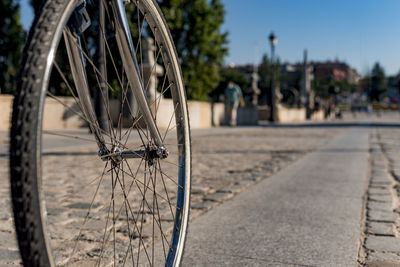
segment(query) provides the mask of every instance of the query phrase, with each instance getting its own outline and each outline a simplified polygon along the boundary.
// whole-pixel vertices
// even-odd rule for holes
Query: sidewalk
[[[309,154],[285,169],[249,189],[206,214],[191,224],[183,266],[285,266],[289,265],[310,266],[353,266],[357,264],[363,196],[365,189],[368,166],[368,141],[369,129],[347,129],[327,145]]]

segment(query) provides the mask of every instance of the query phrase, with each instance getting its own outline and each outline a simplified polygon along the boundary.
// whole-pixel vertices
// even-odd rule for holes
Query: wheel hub
[[[146,160],[150,166],[154,164],[154,159],[164,159],[168,157],[169,153],[167,149],[163,146],[159,147],[160,148],[147,146],[145,150],[138,150],[134,151],[130,150],[125,150],[122,148],[117,146],[112,148],[110,152],[104,149],[99,151],[98,154],[103,161],[111,160],[113,163],[118,164],[124,159],[131,158],[141,158]]]

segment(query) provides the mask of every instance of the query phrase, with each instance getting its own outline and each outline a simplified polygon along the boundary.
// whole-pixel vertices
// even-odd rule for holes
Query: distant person
[[[368,114],[371,114],[373,109],[372,110],[372,105],[370,104],[368,104],[366,110]]]
[[[225,114],[226,124],[232,126],[236,126],[237,122],[237,111],[239,104],[239,103],[243,101],[243,98],[241,89],[238,85],[231,81],[229,81],[226,89],[225,90]]]

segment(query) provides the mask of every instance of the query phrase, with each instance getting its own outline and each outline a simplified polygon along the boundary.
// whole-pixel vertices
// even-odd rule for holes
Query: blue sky
[[[272,30],[278,36],[277,55],[284,61],[294,62],[301,61],[304,49],[308,50],[309,60],[333,60],[338,59],[346,62],[363,74],[369,71],[375,62],[379,61],[389,75],[399,73],[400,67],[400,0],[221,0],[225,5],[226,13],[226,19],[223,29],[229,31],[229,45],[230,53],[226,60],[226,64],[233,63],[237,64],[259,62],[261,57],[265,52],[269,53],[268,36]],[[22,22],[25,27],[29,27],[33,16],[27,0],[21,0]]]
[[[281,59],[291,62],[301,61],[304,49],[308,50],[310,60],[333,60],[337,58],[346,62],[357,69],[360,73],[365,74],[378,60],[389,75],[400,72],[400,0],[222,0],[227,11],[224,29],[229,31],[230,53],[226,61],[238,64],[258,61],[263,53],[270,51],[268,36],[273,30],[278,38],[276,52]]]

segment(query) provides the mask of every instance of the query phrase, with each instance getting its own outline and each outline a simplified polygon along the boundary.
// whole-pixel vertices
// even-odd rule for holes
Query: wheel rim
[[[76,130],[62,130],[48,129],[46,123],[38,130],[41,135],[43,146],[41,158],[42,197],[45,204],[48,239],[57,265],[75,265],[79,263],[98,265],[132,265],[136,266],[164,264],[171,266],[179,262],[182,256],[183,244],[187,225],[190,181],[190,150],[187,114],[179,66],[170,62],[177,62],[173,48],[166,46],[169,37],[168,32],[158,31],[159,12],[149,1],[135,1],[132,8],[132,17],[136,17],[138,27],[131,32],[135,40],[139,63],[151,96],[149,100],[158,126],[162,128],[163,138],[170,152],[170,156],[166,160],[142,158],[134,159],[100,158],[93,135],[87,133],[87,128]],[[89,84],[99,87],[105,82],[106,94],[102,93],[101,98],[106,109],[105,116],[108,120],[108,126],[101,130],[108,150],[113,153],[122,150],[145,150],[153,145],[151,138],[138,111],[127,103],[128,93],[130,89],[112,39],[112,27],[104,32],[105,51],[107,64],[107,79],[97,68],[95,59],[96,55],[90,48],[91,32],[85,32],[82,37],[84,54]],[[59,38],[55,38],[54,43],[59,43],[49,80],[43,83],[48,103],[41,107],[45,118],[49,110],[46,106],[61,105],[77,120],[87,124],[94,124],[84,116],[79,106],[83,103],[78,99],[63,52],[63,38],[58,34]],[[151,39],[154,40],[154,64],[146,65],[144,50],[146,45],[151,46]],[[56,95],[54,85],[63,87],[73,98],[64,98]],[[165,110],[169,110],[168,120],[162,120],[161,115],[165,115]],[[111,12],[106,8],[106,22],[110,20]],[[163,73],[157,77],[152,74],[159,73],[162,67]],[[110,114],[119,108],[118,115]],[[65,145],[51,144],[64,141]],[[86,6],[90,15],[90,6]]]

